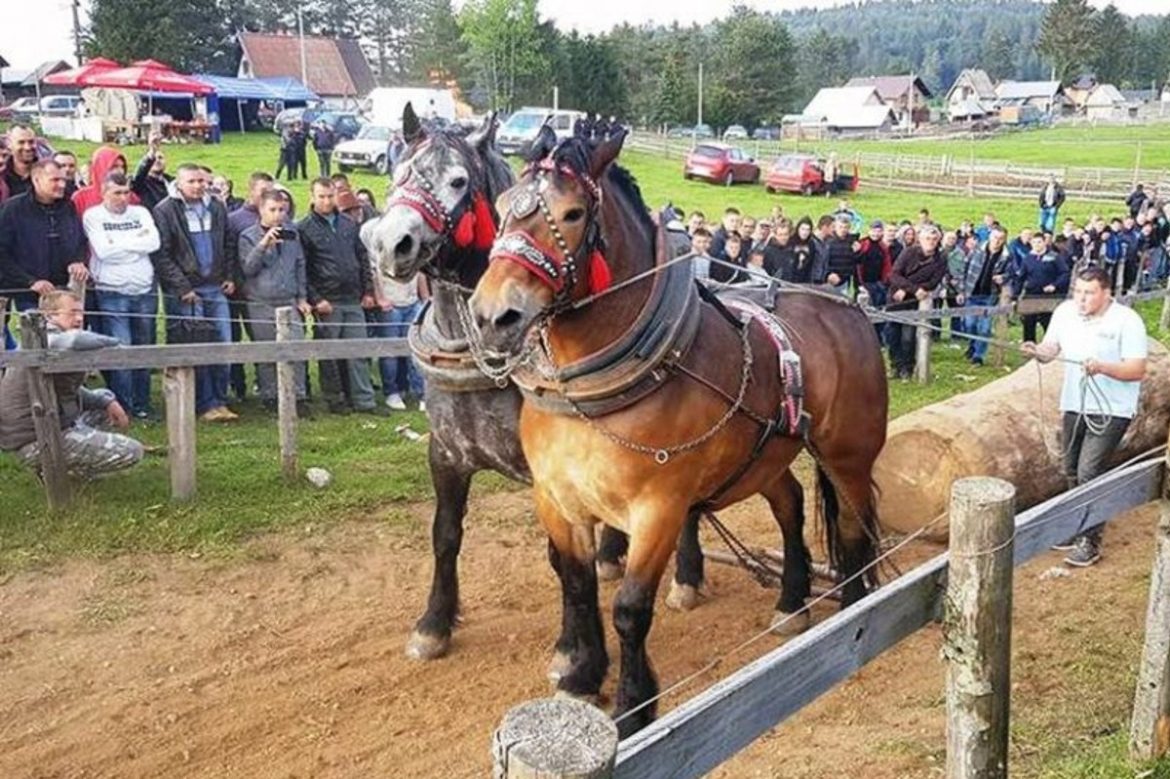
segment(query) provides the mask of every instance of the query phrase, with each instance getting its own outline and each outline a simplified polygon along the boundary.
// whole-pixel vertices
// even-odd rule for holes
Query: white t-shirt
[[[1081,316],[1073,300],[1060,303],[1055,312],[1042,342],[1059,345],[1061,358],[1081,361],[1091,358],[1108,363],[1148,357],[1147,337],[1143,321],[1135,311],[1112,300],[1103,314],[1088,318]],[[1083,391],[1084,370],[1080,365],[1067,363],[1060,403],[1061,411],[1130,418],[1136,414],[1140,392],[1140,381],[1122,381],[1100,374],[1094,377],[1101,396],[1092,391]]]

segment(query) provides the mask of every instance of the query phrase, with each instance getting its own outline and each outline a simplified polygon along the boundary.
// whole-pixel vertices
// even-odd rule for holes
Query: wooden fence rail
[[[707,689],[620,744],[614,779],[686,779],[702,776],[921,627],[942,617],[948,557],[945,553],[904,575],[847,610],[834,615]],[[1016,516],[1012,561],[1020,566],[1057,543],[1157,497],[1163,470],[1162,463],[1156,461],[1131,464]]]

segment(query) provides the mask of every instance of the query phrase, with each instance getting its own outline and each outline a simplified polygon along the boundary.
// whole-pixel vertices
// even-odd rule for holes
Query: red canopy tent
[[[47,84],[61,86],[89,86],[91,83],[90,79],[99,74],[119,69],[120,65],[113,60],[102,58],[95,58],[87,61],[78,67],[63,71],[47,76],[43,82]]]
[[[99,72],[89,78],[88,86],[127,89],[156,92],[167,92],[200,95],[210,94],[215,91],[211,86],[195,79],[175,72],[166,65],[154,60],[140,60],[127,67]]]

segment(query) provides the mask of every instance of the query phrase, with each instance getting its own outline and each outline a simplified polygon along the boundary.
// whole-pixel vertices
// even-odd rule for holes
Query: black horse
[[[513,173],[495,146],[496,117],[490,115],[481,127],[464,137],[458,129],[426,130],[408,103],[402,120],[407,149],[397,169],[385,212],[362,229],[377,273],[402,282],[423,271],[431,280],[432,299],[410,334],[416,362],[427,378],[425,398],[430,427],[429,464],[436,500],[432,537],[435,565],[429,601],[406,646],[408,656],[425,661],[447,654],[459,610],[457,563],[463,536],[463,524],[471,478],[478,471],[491,470],[529,485],[532,477],[519,444],[518,425],[521,396],[511,384],[501,387],[477,370],[468,348],[461,311],[466,311],[466,299],[487,269],[489,252],[498,220],[494,200],[515,183]],[[667,602],[680,609],[696,605],[703,577],[696,522],[691,522],[679,547],[677,585]],[[619,578],[627,541],[622,532],[605,530],[597,554],[602,578]],[[557,658],[563,661],[572,652],[572,638],[564,633],[557,643]],[[555,661],[550,673],[558,676],[562,664]],[[556,566],[556,552],[550,545],[550,557]]]

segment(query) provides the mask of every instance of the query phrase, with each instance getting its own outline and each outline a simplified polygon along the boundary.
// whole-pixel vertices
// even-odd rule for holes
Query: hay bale
[[[1067,489],[1060,463],[1061,443],[1061,417],[1058,406],[1065,365],[1056,361],[1040,368],[1042,379],[1031,361],[1014,372],[973,392],[965,393],[899,417],[890,424],[887,441],[875,465],[875,479],[881,491],[878,513],[885,531],[895,533],[911,533],[947,511],[951,483],[958,478],[981,475],[1003,478],[1017,487],[1017,510],[1027,509]],[[1147,377],[1143,383],[1140,407],[1112,463],[1118,463],[1165,442],[1170,421],[1170,356],[1161,344],[1150,339]],[[947,522],[938,522],[925,537],[942,542],[947,540]]]

